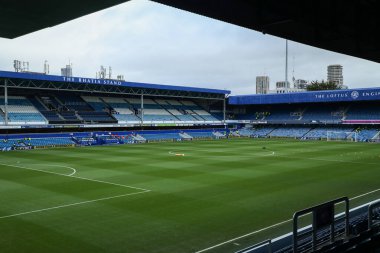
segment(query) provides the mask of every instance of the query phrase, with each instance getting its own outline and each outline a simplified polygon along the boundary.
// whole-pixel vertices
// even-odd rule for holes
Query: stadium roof
[[[364,88],[362,89],[355,89],[339,90],[327,91],[305,92],[296,93],[274,94],[257,95],[253,95],[231,96],[229,99],[229,104],[234,105],[260,105],[279,104],[302,103],[344,102],[365,101],[380,101],[380,88]]]
[[[353,1],[341,0],[280,0],[253,0],[249,1],[243,0],[188,0],[184,1],[172,0],[153,0],[153,1],[185,10],[247,28],[317,47],[370,60],[380,62],[380,35],[378,31],[380,20],[378,13],[380,9],[380,1],[374,0],[357,0]],[[128,0],[68,0],[64,1],[55,0],[11,1],[1,0],[0,37],[13,38],[65,22],[127,1]]]
[[[126,0],[63,0],[32,0],[26,1],[0,0],[1,11],[0,20],[0,37],[9,38],[14,38],[46,28],[54,26],[80,17],[121,3],[126,2]]]
[[[4,71],[0,71],[0,79],[9,80],[8,87],[19,88],[50,89],[59,90],[84,91],[111,93],[121,93],[137,95],[144,94],[144,95],[163,96],[179,96],[199,98],[224,99],[226,95],[232,93],[228,90],[210,89],[203,88],[167,85],[132,82],[116,80],[87,78],[81,77],[68,77],[35,73],[25,73]],[[0,87],[4,86],[4,82],[0,82]]]
[[[378,33],[380,21],[380,1],[374,0],[357,0],[353,1],[341,0],[248,0],[188,0],[184,1],[172,0],[152,0],[154,1],[223,21],[258,31],[316,47],[370,60],[380,62],[380,34]]]

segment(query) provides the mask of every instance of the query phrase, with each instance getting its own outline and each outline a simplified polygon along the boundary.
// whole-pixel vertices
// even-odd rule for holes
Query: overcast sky
[[[133,0],[124,4],[53,27],[11,40],[0,38],[1,55],[0,60],[0,70],[13,70],[13,60],[30,61],[30,70],[42,72],[44,60],[48,60],[51,74],[60,75],[60,68],[72,61],[74,76],[94,77],[101,65],[113,67],[113,77],[122,73],[127,81],[226,89],[232,90],[232,94],[251,94],[255,92],[255,76],[265,74],[270,76],[272,89],[277,81],[285,80],[285,40],[173,8],[145,0]],[[341,64],[344,68],[344,83],[351,88],[380,87],[380,64],[315,48],[289,41],[289,81],[294,74],[296,79],[316,80],[326,79],[328,64]]]

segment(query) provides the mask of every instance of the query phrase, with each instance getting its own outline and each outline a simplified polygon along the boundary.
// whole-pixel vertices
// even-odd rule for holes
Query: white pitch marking
[[[72,173],[65,176],[71,176],[75,174],[77,172],[76,169],[73,168],[68,166],[62,165],[58,165],[42,164],[29,164],[31,165],[40,166],[53,167],[57,167],[66,168],[72,170]],[[66,174],[61,174],[64,175]]]
[[[239,239],[241,239],[251,235],[256,234],[269,229],[272,228],[279,226],[288,222],[292,221],[292,219],[291,219],[284,221],[267,227],[257,230],[241,236],[234,238],[224,242],[218,244],[196,252],[194,253],[200,253],[205,252],[209,250],[213,249],[231,242],[233,242]]]
[[[215,248],[219,247],[228,243],[233,242],[240,239],[244,238],[248,236],[253,235],[272,228],[276,227],[289,222],[293,220],[294,219],[289,219],[267,227],[254,231],[249,233],[229,240],[215,245],[201,250],[194,252],[196,253],[200,253],[208,251]],[[376,192],[380,191],[380,189],[378,189],[371,191],[351,198],[350,199],[350,200],[357,199]]]
[[[371,191],[358,196],[356,196],[352,198],[349,199],[352,200],[357,199],[363,197],[367,195],[369,195],[376,192],[380,191],[380,189],[376,189],[376,190]]]
[[[46,211],[63,208],[80,205],[97,202],[106,200],[119,198],[127,196],[135,195],[145,193],[150,192],[150,190],[145,190],[147,191],[143,191],[134,193],[130,193],[126,194],[107,197],[91,200],[79,202],[68,204],[52,207],[41,209],[30,211],[13,214],[4,216],[0,216],[0,219],[2,219],[14,217],[28,214],[41,212]]]
[[[71,176],[53,172],[36,169],[26,167],[17,165],[13,165],[0,163],[0,165],[11,167],[14,167],[29,170],[41,172],[50,174],[62,176],[67,177],[75,178],[84,180],[89,181],[101,183],[118,186],[122,187],[127,188],[135,189],[143,191],[150,191],[150,190],[142,188],[131,186],[115,183],[99,180],[86,178],[77,176]]]

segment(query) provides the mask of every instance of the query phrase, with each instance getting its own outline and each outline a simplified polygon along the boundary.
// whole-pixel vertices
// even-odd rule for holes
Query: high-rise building
[[[269,76],[257,76],[256,79],[256,94],[268,94],[269,90]]]
[[[336,84],[341,87],[343,86],[343,66],[341,65],[335,64],[337,65],[329,65],[327,68],[327,80],[328,82],[332,82]]]
[[[66,67],[62,68],[61,69],[61,75],[67,77],[72,77],[72,66],[70,65],[66,65]]]

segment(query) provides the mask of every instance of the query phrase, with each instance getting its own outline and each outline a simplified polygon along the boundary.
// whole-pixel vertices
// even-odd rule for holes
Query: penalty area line
[[[137,192],[113,196],[109,197],[105,197],[92,200],[83,201],[69,204],[62,205],[46,208],[29,211],[23,212],[18,213],[9,215],[1,216],[0,215],[0,219],[4,219],[14,217],[30,214],[48,211],[58,209],[65,208],[69,207],[82,205],[92,203],[102,201],[119,198],[129,196],[141,194],[145,193],[150,192],[150,190],[146,190],[146,191]]]
[[[76,169],[69,166],[61,165],[44,164],[30,164],[28,165],[42,166],[49,167],[53,167],[66,168],[71,170],[72,172],[72,173],[65,175],[67,174],[63,174],[61,175],[72,176],[77,173]]]
[[[289,219],[272,225],[267,227],[262,228],[260,229],[234,238],[212,246],[195,252],[196,253],[200,253],[208,251],[221,246],[235,241],[252,235],[268,230],[272,228],[277,227],[281,225],[285,224],[292,221],[294,219]],[[350,200],[352,200],[360,198],[374,193],[380,191],[380,189],[377,189],[372,191],[350,198]]]
[[[126,185],[115,183],[99,180],[82,177],[71,175],[67,175],[44,170],[36,169],[31,168],[23,166],[15,165],[0,163],[0,165],[11,167],[19,168],[28,170],[41,172],[44,173],[56,175],[66,177],[74,178],[88,181],[106,184],[123,187],[126,188],[134,189],[142,191],[150,191],[149,189],[145,189],[143,188]]]

